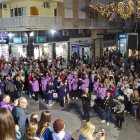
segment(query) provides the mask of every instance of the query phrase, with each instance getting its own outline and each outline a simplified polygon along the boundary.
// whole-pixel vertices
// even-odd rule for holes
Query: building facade
[[[71,40],[76,39],[81,41],[76,47],[78,47],[80,51],[84,49],[87,50],[87,46],[91,52],[92,42],[85,42],[84,45],[82,41],[85,36],[89,40],[91,40],[91,33],[89,28],[91,25],[90,15],[88,7],[90,0],[11,0],[0,0],[0,28],[1,34],[7,33],[9,41],[8,43],[9,47],[9,53],[18,56],[18,57],[23,56],[33,56],[35,59],[45,54],[49,56],[49,59],[55,58],[64,55],[65,59],[69,59],[72,52]],[[90,51],[87,55],[91,54]]]

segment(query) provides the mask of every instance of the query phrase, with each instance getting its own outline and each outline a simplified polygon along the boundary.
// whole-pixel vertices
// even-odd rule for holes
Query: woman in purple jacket
[[[76,74],[75,74],[72,80],[72,88],[71,95],[73,100],[75,96],[76,100],[78,96],[77,88],[78,90],[78,78]]]
[[[44,97],[43,101],[46,101],[45,96],[46,98],[47,88],[46,90],[49,79],[48,77],[42,77],[41,83],[41,87],[43,94],[43,99]]]
[[[100,84],[100,79],[98,77],[97,81],[93,84],[93,91],[96,93],[98,93],[98,89]]]
[[[104,83],[101,83],[98,89],[98,97],[100,101],[100,106],[102,107],[104,99],[105,99],[106,95],[106,89],[103,84]]]
[[[36,76],[35,77],[34,75],[33,80],[31,83],[32,85],[32,89],[34,93],[35,97],[35,101],[38,102],[38,98],[39,90],[39,84],[38,80]]]

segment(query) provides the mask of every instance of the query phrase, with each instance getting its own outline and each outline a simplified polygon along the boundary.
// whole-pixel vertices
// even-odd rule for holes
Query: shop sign
[[[22,38],[18,37],[14,38],[13,39],[13,43],[22,43]]]
[[[36,43],[46,43],[46,37],[36,37]]]
[[[106,40],[108,41],[103,41],[103,47],[105,47],[116,46],[116,40]]]
[[[125,39],[127,36],[127,34],[125,33],[121,34],[119,34],[119,39]]]

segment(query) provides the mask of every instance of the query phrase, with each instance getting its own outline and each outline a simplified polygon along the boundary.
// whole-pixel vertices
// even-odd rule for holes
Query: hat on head
[[[86,122],[82,124],[79,130],[80,134],[86,138],[87,138],[91,137],[95,129],[95,125],[93,123],[89,122]]]

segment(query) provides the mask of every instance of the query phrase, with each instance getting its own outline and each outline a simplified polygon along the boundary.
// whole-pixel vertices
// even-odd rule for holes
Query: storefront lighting
[[[35,36],[34,35],[34,32],[32,32],[28,35],[31,37]]]
[[[115,19],[116,14],[120,15],[121,18],[125,20],[131,18],[131,17],[134,13],[135,11],[135,7],[137,12],[137,17],[139,17],[140,13],[139,15],[140,11],[140,0],[135,0],[137,1],[131,0],[123,0],[121,1],[114,2],[104,3],[103,2],[101,3],[99,2],[91,4],[88,6],[91,8],[95,11],[99,11],[97,12],[100,13],[100,14],[108,19],[110,20],[108,21],[111,21]],[[134,6],[135,4],[135,1],[137,6],[136,7]]]
[[[12,38],[14,34],[12,33],[8,33],[9,38]]]
[[[51,28],[50,32],[53,36],[56,32],[56,30],[52,29]]]

